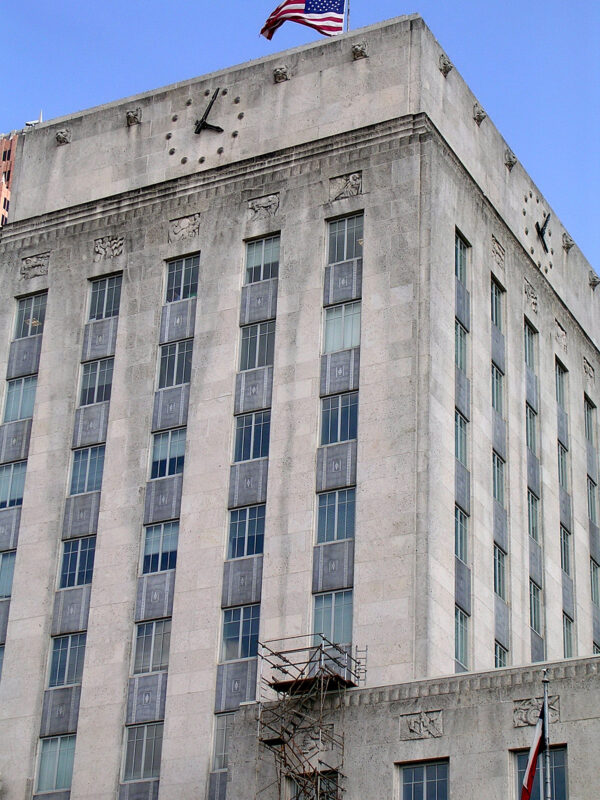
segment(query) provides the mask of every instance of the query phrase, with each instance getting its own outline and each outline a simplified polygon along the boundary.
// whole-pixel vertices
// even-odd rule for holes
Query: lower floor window
[[[323,635],[326,639],[335,644],[352,644],[353,596],[352,590],[347,590],[316,595],[314,599],[314,633]]]
[[[228,748],[229,740],[234,713],[219,714],[215,718],[215,732],[213,762],[213,771],[226,770],[228,766]]]
[[[448,762],[424,762],[419,764],[409,765],[401,767],[401,800],[445,800],[449,797],[448,780]]]
[[[506,667],[508,662],[508,652],[506,648],[496,641],[495,644],[495,667],[498,668]]]
[[[465,669],[468,669],[468,617],[457,605],[455,608],[455,659],[458,664]]]
[[[41,739],[41,748],[37,788],[37,792],[70,789],[71,785],[75,746],[75,735],[69,735]]]
[[[567,749],[563,748],[551,748],[550,755],[551,793],[552,800],[567,800],[568,796],[567,783]],[[544,796],[545,772],[545,756],[543,752],[538,757],[536,772],[531,795],[531,800],[543,800]],[[517,754],[517,797],[521,797],[521,789],[528,761],[528,752]]]
[[[127,728],[127,738],[124,780],[126,781],[159,777],[162,746],[163,722],[134,726]]]
[[[338,788],[338,773],[334,771],[328,771],[317,774],[306,775],[302,778],[298,777],[289,779],[289,786],[288,797],[292,800],[337,800],[340,796]]]

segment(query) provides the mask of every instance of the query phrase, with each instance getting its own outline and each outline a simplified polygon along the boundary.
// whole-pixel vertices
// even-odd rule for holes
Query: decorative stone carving
[[[99,261],[105,258],[108,259],[116,257],[122,254],[124,245],[124,237],[110,236],[105,236],[94,241],[94,261]]]
[[[535,726],[537,723],[541,707],[543,703],[543,697],[513,701],[513,727]],[[555,723],[560,721],[560,714],[559,695],[548,697],[549,719],[549,723]]]
[[[492,255],[496,264],[501,268],[504,269],[505,263],[505,249],[496,238],[493,234],[492,237]]]
[[[583,368],[584,372],[592,382],[595,382],[595,372],[594,368],[590,362],[583,356]]]
[[[362,172],[357,172],[330,179],[330,201],[356,196],[362,193]]]
[[[532,284],[524,277],[524,293],[526,300],[533,312],[537,314],[538,310],[538,296]]]
[[[274,194],[256,198],[247,201],[251,219],[270,217],[274,217],[278,212],[280,201],[279,194]]]
[[[567,233],[565,231],[562,236],[562,245],[564,250],[568,253],[575,243],[571,236]]]
[[[487,116],[487,114],[480,104],[476,102],[473,107],[473,118],[478,126],[480,126]]]
[[[289,68],[285,65],[273,68],[273,75],[274,83],[281,83],[286,81],[290,79]]]
[[[406,740],[419,739],[440,738],[443,734],[443,714],[442,710],[437,710],[403,715],[400,718],[400,740]]]
[[[325,723],[318,730],[313,727],[302,727],[297,730],[294,739],[299,750],[303,753],[305,757],[309,758],[320,750],[329,749],[327,744],[332,742],[334,735],[334,725],[330,723]]]
[[[58,130],[55,137],[56,139],[57,145],[65,145],[71,143],[71,131],[67,128]]]
[[[589,270],[589,284],[592,289],[595,290],[596,286],[600,283],[600,278],[593,270]]]
[[[567,341],[567,333],[559,321],[555,319],[555,336],[556,342],[560,345],[566,354],[568,348]]]
[[[362,59],[368,57],[367,46],[366,42],[362,42],[354,43],[352,46],[352,55],[354,61]]]
[[[504,162],[509,171],[512,171],[512,169],[516,164],[518,160],[516,156],[513,151],[509,147],[505,151],[505,160]]]
[[[141,124],[142,118],[142,111],[141,107],[136,107],[138,108],[127,110],[126,113],[126,122],[128,127],[135,125]]]
[[[201,216],[199,212],[195,214],[169,221],[168,240],[170,242],[180,241],[193,238],[197,236],[199,232],[200,222]]]
[[[440,71],[443,75],[445,79],[454,67],[453,63],[449,59],[446,54],[442,53],[439,58],[439,62],[438,63]]]
[[[35,277],[47,275],[48,271],[50,252],[48,252],[23,258],[20,273],[23,278],[27,280],[31,279]]]

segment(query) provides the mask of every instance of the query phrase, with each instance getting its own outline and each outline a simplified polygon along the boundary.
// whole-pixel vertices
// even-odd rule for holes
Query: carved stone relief
[[[330,201],[356,196],[362,193],[362,172],[356,172],[330,179]]]
[[[543,703],[543,697],[513,701],[513,727],[535,726],[537,723],[541,707]],[[559,695],[548,697],[549,723],[555,723],[560,721],[560,712]]]
[[[505,160],[504,162],[509,171],[512,171],[512,169],[516,164],[518,160],[516,156],[513,151],[509,147],[505,151]]]
[[[442,710],[437,710],[404,715],[400,716],[400,740],[439,738],[443,735],[443,714]]]
[[[48,271],[50,252],[48,252],[23,258],[20,273],[23,278],[27,280],[31,279],[35,277],[47,275]]]
[[[532,284],[524,277],[524,293],[526,300],[533,312],[537,314],[538,310],[538,296]]]
[[[289,69],[286,65],[282,65],[273,69],[273,78],[275,83],[281,83],[289,80],[290,76]]]
[[[199,232],[200,222],[201,216],[199,212],[195,214],[169,221],[168,238],[169,242],[181,241],[193,238],[197,236]]]
[[[568,253],[575,243],[571,236],[567,233],[565,231],[562,236],[562,245],[564,250]]]
[[[66,128],[65,129],[61,129],[57,132],[55,137],[57,145],[63,145],[71,143],[71,133],[70,129]]]
[[[492,236],[492,255],[497,266],[504,269],[505,263],[505,249],[496,238],[493,234]]]
[[[438,66],[440,71],[443,75],[446,78],[454,66],[446,54],[442,53],[439,58]]]
[[[567,339],[567,332],[559,322],[558,320],[555,320],[555,340],[563,350],[566,354],[568,348]]]
[[[593,270],[589,270],[589,284],[592,289],[595,290],[596,286],[600,283],[600,278]]]
[[[583,368],[584,372],[592,382],[595,382],[595,372],[594,368],[590,362],[583,356]]]
[[[273,194],[249,200],[248,207],[251,219],[270,217],[274,217],[278,212],[280,201],[279,194]]]
[[[94,243],[94,261],[99,261],[103,259],[108,259],[116,257],[122,254],[124,245],[124,237],[112,236],[106,236],[95,240]]]
[[[476,102],[473,107],[473,118],[478,126],[480,126],[487,116],[487,114],[479,103]]]
[[[353,60],[359,60],[368,57],[367,46],[366,42],[363,41],[352,45],[352,52]]]
[[[139,106],[138,108],[127,110],[126,113],[126,118],[127,126],[129,127],[134,125],[141,124],[142,118],[142,110]]]

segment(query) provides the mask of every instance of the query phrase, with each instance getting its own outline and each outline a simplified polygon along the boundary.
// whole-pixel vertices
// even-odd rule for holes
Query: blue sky
[[[481,103],[596,270],[600,272],[600,215],[595,201],[600,182],[600,0],[478,0],[409,0],[351,0],[351,30],[407,13],[419,12]],[[0,103],[0,132],[20,128],[42,110],[46,120],[320,39],[319,34],[298,24],[286,23],[269,43],[258,31],[279,0],[222,0],[216,3],[205,0],[61,0],[24,0],[6,5],[0,1],[3,31],[2,52],[3,76]]]

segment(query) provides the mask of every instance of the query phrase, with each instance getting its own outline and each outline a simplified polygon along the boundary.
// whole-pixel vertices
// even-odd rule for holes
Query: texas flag
[[[530,749],[528,761],[523,780],[520,800],[530,800],[535,777],[538,758],[542,748],[544,724],[544,703],[542,705],[534,733],[534,739]]]

